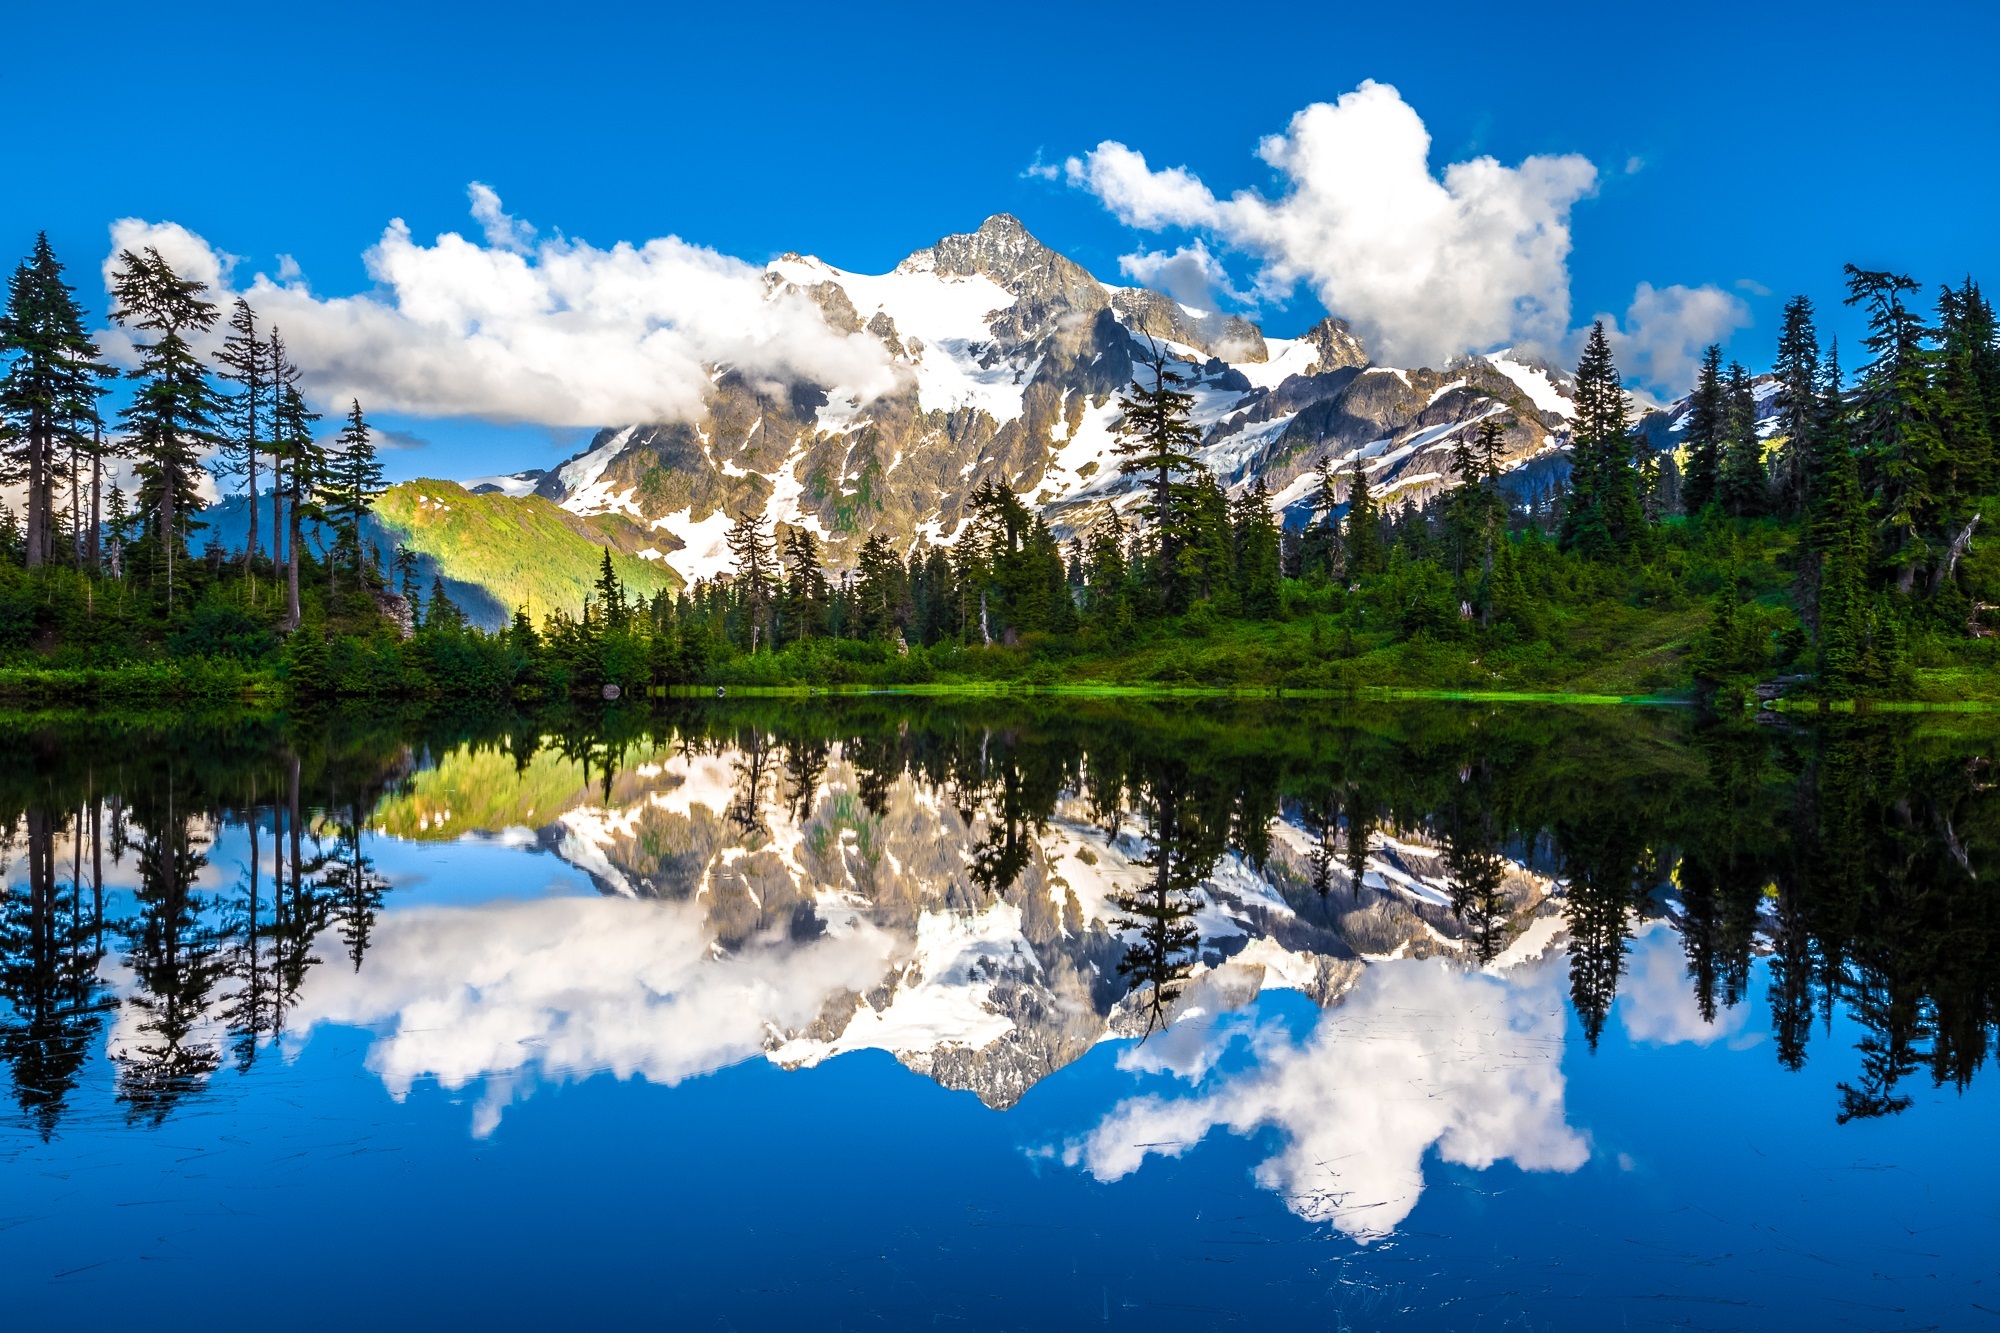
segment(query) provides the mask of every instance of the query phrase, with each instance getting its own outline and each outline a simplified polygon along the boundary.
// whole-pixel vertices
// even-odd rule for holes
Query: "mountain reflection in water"
[[[1276,1133],[1255,1178],[1298,1215],[1366,1241],[1390,1235],[1419,1201],[1425,1160],[1570,1173],[1591,1154],[1564,1114],[1566,1003],[1594,1049],[1622,988],[1627,1035],[1659,1044],[1738,1040],[1753,1005],[1768,1011],[1772,1059],[1797,1071],[1837,1010],[1859,1031],[1859,1064],[1826,1111],[1844,1121],[1902,1114],[1920,1085],[1966,1087],[1986,1061],[2000,960],[1992,722],[1977,716],[1834,720],[1803,727],[1724,727],[1673,713],[1424,707],[1347,712],[1206,702],[1190,706],[867,699],[815,706],[752,701],[541,720],[98,723],[77,719],[0,726],[0,824],[10,831],[0,935],[0,1052],[22,1120],[43,1141],[62,1135],[74,1102],[101,1081],[131,1125],[161,1125],[232,1069],[249,1076],[327,1024],[371,1031],[365,1066],[399,1100],[421,1081],[480,1090],[470,1128],[490,1136],[512,1100],[601,1071],[670,1085],[760,1056],[788,1070],[871,1049],[1001,1110],[1105,1040],[1122,1039],[1119,1067],[1165,1076],[1160,1090],[1120,1100],[1046,1154],[1106,1182],[1189,1150],[1213,1130]],[[566,862],[595,894],[420,893],[383,868],[404,848],[484,845],[518,859]],[[1322,1011],[1307,1032],[1258,1019],[1255,998],[1297,991]]]

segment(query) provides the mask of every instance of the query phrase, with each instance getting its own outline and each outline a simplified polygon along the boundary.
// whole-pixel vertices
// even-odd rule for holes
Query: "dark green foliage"
[[[373,436],[357,400],[353,403],[335,442],[338,450],[324,458],[318,489],[321,508],[334,526],[340,546],[358,576],[363,568],[361,525],[384,490],[384,472],[373,443]]]
[[[27,519],[19,537],[25,565],[35,567],[55,559],[55,488],[67,469],[73,507],[78,493],[78,459],[99,459],[97,398],[103,391],[100,380],[114,373],[100,362],[97,349],[87,335],[82,311],[44,234],[8,280],[7,307],[0,314],[0,362],[7,367],[0,381],[0,479],[24,488]],[[76,514],[72,514],[71,532],[82,532]]]
[[[1769,505],[1769,478],[1763,459],[1763,442],[1759,433],[1754,388],[1748,372],[1740,363],[1732,363],[1726,390],[1726,434],[1717,498],[1725,512],[1736,519],[1761,516]]]
[[[1346,497],[1348,509],[1341,537],[1343,560],[1342,573],[1349,581],[1380,573],[1386,566],[1386,552],[1381,534],[1380,514],[1371,490],[1364,459],[1357,451],[1350,471]]]
[[[1630,434],[1626,397],[1601,320],[1594,325],[1576,374],[1576,414],[1572,424],[1571,477],[1560,530],[1561,547],[1594,560],[1625,560],[1643,552],[1647,539],[1633,462],[1634,442]]]
[[[1682,487],[1683,506],[1689,515],[1698,514],[1716,498],[1727,428],[1727,404],[1721,371],[1721,347],[1713,343],[1705,349],[1696,384],[1691,396],[1683,435],[1687,458]]]
[[[138,459],[140,511],[152,517],[151,535],[164,567],[166,604],[173,607],[175,568],[192,526],[192,515],[202,506],[195,491],[202,469],[198,456],[201,450],[222,442],[216,427],[223,406],[186,337],[210,329],[218,318],[215,305],[201,298],[206,284],[178,276],[154,248],[144,252],[122,251],[112,281],[115,320],[153,339],[134,341],[140,362],[129,376],[139,383],[131,402],[120,414],[129,447]]]

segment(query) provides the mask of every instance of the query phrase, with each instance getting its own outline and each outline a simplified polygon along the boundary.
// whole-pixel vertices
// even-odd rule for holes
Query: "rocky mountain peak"
[[[1316,348],[1318,359],[1308,374],[1324,374],[1345,368],[1364,369],[1372,363],[1361,339],[1353,333],[1345,320],[1330,316],[1321,320],[1305,333],[1301,339]]]

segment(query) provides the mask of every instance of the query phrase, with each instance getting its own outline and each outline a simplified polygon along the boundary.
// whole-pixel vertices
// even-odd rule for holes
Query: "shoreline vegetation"
[[[1500,455],[1508,408],[1461,423],[1447,489],[1396,507],[1374,494],[1367,451],[1321,460],[1305,524],[1283,527],[1262,479],[1231,493],[1194,455],[1200,441],[1174,360],[1158,352],[1120,401],[1117,451],[1135,501],[1066,540],[1016,491],[992,481],[974,490],[951,546],[869,536],[853,569],[826,568],[816,534],[750,509],[731,515],[728,571],[690,586],[633,587],[606,546],[582,606],[481,629],[451,599],[441,570],[421,589],[417,553],[368,536],[385,484],[372,429],[358,401],[323,438],[280,336],[239,299],[212,367],[188,343],[224,314],[154,251],[117,257],[111,316],[136,340],[129,399],[107,431],[104,365],[60,265],[43,241],[12,275],[0,330],[0,462],[26,493],[26,519],[0,506],[0,700],[142,703],[177,700],[294,706],[341,699],[525,705],[704,693],[989,692],[1694,704],[1716,711],[2000,705],[2000,548],[1975,538],[2000,517],[2000,328],[1976,283],[1941,288],[1928,318],[1908,277],[1849,268],[1849,302],[1868,315],[1867,362],[1850,382],[1816,332],[1810,301],[1790,302],[1773,374],[1757,382],[1710,347],[1682,422],[1635,421],[1601,324],[1578,363],[1565,478],[1555,490],[1517,495]],[[206,476],[239,481],[251,521],[241,550],[200,538]],[[130,493],[113,483],[122,457],[138,481]]]

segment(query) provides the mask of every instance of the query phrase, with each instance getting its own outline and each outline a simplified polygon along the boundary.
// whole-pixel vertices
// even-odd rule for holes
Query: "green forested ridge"
[[[730,537],[733,571],[687,589],[661,564],[638,559],[630,523],[425,480],[385,489],[362,405],[352,403],[331,446],[316,437],[280,335],[239,301],[217,366],[203,366],[185,340],[222,313],[153,251],[118,257],[113,317],[132,329],[143,351],[118,431],[107,431],[98,404],[107,376],[56,257],[41,243],[12,276],[0,338],[7,477],[25,485],[26,516],[0,515],[0,690],[47,694],[231,694],[551,697],[640,687],[982,681],[1685,694],[1740,700],[1759,681],[1829,697],[1964,699],[2000,696],[1993,628],[2000,564],[1980,535],[2000,502],[2000,343],[1991,306],[1970,278],[1927,297],[1907,276],[1849,268],[1849,300],[1869,321],[1856,373],[1845,376],[1803,297],[1787,305],[1771,410],[1760,410],[1750,373],[1710,348],[1675,451],[1636,427],[1604,329],[1594,328],[1579,367],[1568,480],[1561,495],[1520,502],[1495,464],[1499,407],[1455,448],[1456,486],[1420,507],[1378,505],[1362,458],[1322,465],[1318,506],[1303,531],[1281,532],[1261,482],[1232,497],[1195,458],[1188,397],[1162,359],[1121,397],[1120,466],[1140,484],[1138,504],[1066,542],[1019,495],[990,482],[968,498],[969,520],[950,548],[869,538],[853,571],[824,569],[813,533],[742,512]],[[267,504],[271,546],[204,543],[196,481],[208,469],[242,478],[252,515]],[[438,576],[422,587],[418,559],[505,592],[513,623],[492,634],[473,627]],[[131,455],[141,483],[132,495],[105,484],[106,459]],[[387,553],[362,533],[369,517],[401,543]]]

